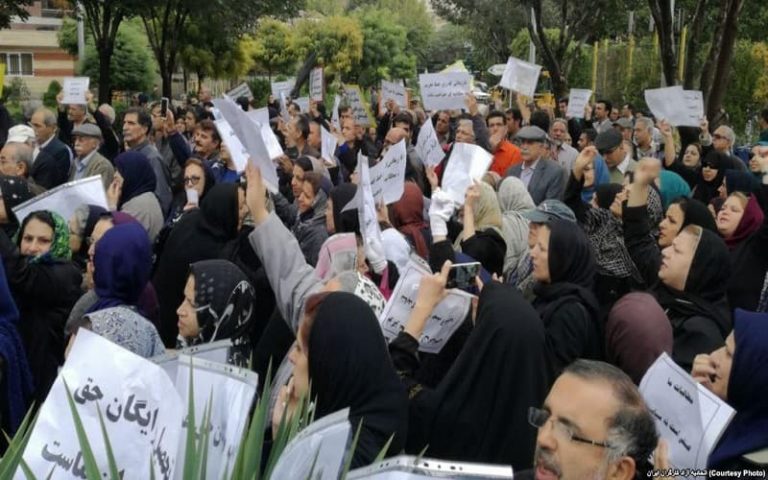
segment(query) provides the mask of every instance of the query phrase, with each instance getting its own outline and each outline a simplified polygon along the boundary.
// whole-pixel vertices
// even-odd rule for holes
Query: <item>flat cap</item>
[[[28,141],[34,141],[36,138],[34,130],[30,126],[24,125],[15,125],[8,130],[7,143],[25,143]]]
[[[552,220],[557,219],[561,219],[576,222],[576,218],[574,213],[567,205],[560,201],[555,199],[547,199],[539,204],[535,209],[524,212],[523,216],[533,223],[547,223]]]
[[[623,129],[632,129],[634,126],[633,122],[630,118],[622,117],[613,122],[613,126],[618,126]]]
[[[622,143],[623,139],[622,133],[613,128],[610,129],[597,135],[594,143],[597,150],[602,154],[605,152],[609,152],[617,147]]]
[[[94,138],[103,139],[102,134],[100,128],[96,125],[92,123],[85,123],[72,129],[72,136],[92,137]]]
[[[539,127],[535,126],[525,126],[519,130],[515,137],[516,139],[521,140],[544,142],[548,141],[548,136],[546,132]]]

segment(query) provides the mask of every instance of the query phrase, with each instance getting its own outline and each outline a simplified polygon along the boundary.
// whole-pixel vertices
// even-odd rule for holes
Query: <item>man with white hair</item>
[[[56,137],[57,123],[57,116],[50,110],[41,106],[32,116],[30,123],[35,132],[37,143],[33,155],[33,165],[30,174],[37,184],[47,189],[51,189],[66,182],[72,165],[72,153],[68,146]]]
[[[634,128],[633,160],[639,161],[642,158],[651,157],[661,159],[663,152],[659,148],[653,138],[653,121],[647,117],[640,117],[635,121]]]

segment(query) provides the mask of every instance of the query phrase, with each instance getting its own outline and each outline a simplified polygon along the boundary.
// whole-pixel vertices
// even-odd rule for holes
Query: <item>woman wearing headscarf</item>
[[[426,448],[426,456],[454,460],[512,465],[515,471],[531,467],[536,431],[527,424],[527,407],[542,403],[553,377],[547,368],[545,331],[537,313],[515,288],[491,282],[482,289],[478,305],[477,321],[461,352],[442,380],[432,389],[417,381],[415,375],[422,361],[418,350],[421,334],[432,309],[442,298],[450,264],[446,264],[441,272],[421,279],[417,304],[424,307],[415,309],[404,330],[389,345],[390,355],[408,391],[410,402],[409,428],[406,452],[417,455]],[[515,372],[500,382],[497,373],[501,371]]]
[[[329,234],[338,233],[355,233],[359,235],[360,231],[357,209],[351,209],[343,212],[344,207],[355,197],[357,189],[355,184],[345,183],[337,186],[331,191],[327,206],[326,215],[326,226]]]
[[[0,395],[5,406],[0,424],[5,432],[12,437],[21,423],[27,411],[32,399],[33,389],[33,381],[23,343],[18,331],[19,313],[10,291],[3,266],[0,261],[0,356],[3,362],[3,380]]]
[[[296,199],[298,209],[296,218],[293,224],[292,230],[298,241],[305,258],[310,265],[314,266],[317,262],[319,251],[323,243],[328,237],[326,226],[327,192],[321,187],[322,177],[319,173],[307,172],[304,177],[299,193]]]
[[[8,238],[12,238],[17,233],[19,226],[19,222],[12,209],[32,198],[36,195],[30,190],[30,184],[22,177],[14,177],[0,176],[0,227],[5,233]]]
[[[463,227],[455,238],[453,245],[454,250],[464,253],[481,263],[486,270],[501,276],[503,273],[505,256],[507,248],[505,239],[503,237],[501,212],[498,200],[494,191],[489,185],[483,182],[479,182],[468,187],[463,208]]]
[[[83,204],[75,210],[75,212],[69,221],[70,243],[70,248],[73,253],[73,261],[80,267],[81,271],[85,271],[88,260],[88,252],[89,246],[88,239],[91,235],[95,226],[101,215],[107,212],[105,208],[95,205]]]
[[[767,463],[765,459],[768,446],[768,402],[760,401],[768,396],[768,371],[765,367],[768,362],[768,331],[765,327],[768,315],[748,312],[737,308],[734,314],[734,330],[713,353],[696,355],[691,374],[696,380],[736,410],[736,414],[728,425],[710,455],[707,464],[707,468],[736,471],[761,469],[765,470]]]
[[[516,177],[507,177],[502,182],[498,192],[498,198],[500,209],[502,213],[502,229],[507,246],[504,262],[504,274],[515,268],[521,256],[525,254],[528,248],[527,241],[529,230],[529,220],[523,215],[536,207],[523,182]]]
[[[666,315],[653,296],[643,292],[633,292],[626,295],[616,302],[608,315],[605,330],[606,360],[620,368],[631,377],[634,382],[639,385],[645,373],[662,352],[672,355],[673,337],[671,325]]]
[[[596,269],[594,257],[588,238],[577,224],[564,220],[557,219],[539,227],[537,242],[532,251],[535,300],[532,304],[541,317],[545,328],[549,360],[556,375],[576,358],[601,359],[603,350],[603,334],[600,322],[599,305],[592,291]]]
[[[414,182],[405,182],[403,196],[396,202],[392,206],[392,215],[393,225],[400,233],[404,235],[409,244],[413,247],[417,254],[426,260],[429,258],[429,246],[432,242],[431,232],[428,224],[424,219],[424,197],[420,188]]]
[[[659,185],[658,185],[662,203],[662,207],[666,212],[666,210],[674,199],[682,197],[688,197],[692,194],[690,188],[683,178],[678,174],[674,172],[666,170],[661,170],[658,179]]]
[[[706,204],[719,196],[718,190],[722,184],[724,179],[726,170],[735,168],[732,162],[728,155],[711,149],[703,158],[701,170],[696,180],[696,183],[692,190],[692,197]]]
[[[225,260],[205,260],[192,264],[184,290],[184,299],[177,309],[179,332],[179,348],[231,338],[234,348],[231,357],[231,363],[246,367],[251,356],[250,331],[254,314],[255,292],[244,273],[234,264]]]
[[[320,175],[325,181],[322,181],[323,187],[326,191],[326,196],[330,193],[332,186],[330,175],[322,161],[314,157],[306,155],[303,155],[297,158],[293,166],[292,174],[286,177],[289,180],[290,188],[281,188],[279,194],[271,195],[275,205],[275,211],[287,227],[291,228],[295,224],[298,214],[298,197],[301,192],[306,173],[312,173]]]
[[[390,441],[389,452],[394,453],[400,452],[405,442],[408,417],[407,396],[389,357],[378,320],[370,308],[363,300],[349,293],[335,292],[312,295],[307,301],[305,313],[297,334],[297,341],[289,356],[293,369],[293,378],[287,387],[282,387],[273,416],[273,425],[278,423],[286,410],[290,416],[302,395],[311,394],[315,399],[315,418],[319,418],[348,407],[352,429],[360,428],[358,440],[351,462],[352,469],[370,464]]]
[[[583,171],[584,177],[584,184],[581,193],[581,197],[583,201],[588,203],[592,201],[595,191],[598,186],[610,183],[610,174],[607,166],[602,156],[597,154],[592,164],[586,164]]]
[[[757,177],[749,172],[744,172],[737,170],[726,170],[723,182],[719,190],[720,195],[723,200],[727,199],[728,196],[736,192],[740,192],[747,196],[751,195],[760,191],[761,182],[760,181],[760,177]]]
[[[183,182],[184,190],[175,195],[171,207],[171,212],[168,218],[167,224],[174,224],[185,212],[198,207],[200,203],[216,182],[212,169],[200,159],[195,157],[190,157],[184,165],[183,176]],[[190,198],[189,191],[195,191],[191,194],[198,199]]]
[[[4,264],[9,285],[22,319],[19,325],[19,330],[27,355],[35,386],[35,401],[39,406],[45,398],[56,376],[63,359],[64,347],[64,326],[68,313],[79,297],[82,277],[78,268],[71,260],[66,221],[57,214],[49,211],[35,211],[24,218],[15,244],[0,230],[0,256]]]
[[[150,163],[146,156],[137,151],[128,151],[117,156],[114,161],[116,169],[115,178],[107,193],[110,209],[127,213],[139,221],[148,233],[151,242],[153,242],[162,228],[164,223],[163,213],[159,202],[154,192],[157,180]]]
[[[158,258],[152,281],[160,302],[160,313],[159,330],[164,344],[170,348],[175,346],[178,333],[176,309],[182,300],[184,287],[190,265],[195,262],[219,257],[227,244],[235,240],[246,212],[243,192],[237,184],[226,183],[215,185],[203,201],[199,210],[191,211],[180,220],[169,235],[162,250],[157,254]]]

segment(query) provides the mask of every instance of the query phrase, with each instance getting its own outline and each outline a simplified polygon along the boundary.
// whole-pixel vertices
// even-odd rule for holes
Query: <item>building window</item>
[[[33,65],[33,57],[31,53],[0,53],[0,63],[4,63],[6,66],[6,75],[13,76],[33,76],[34,72]]]

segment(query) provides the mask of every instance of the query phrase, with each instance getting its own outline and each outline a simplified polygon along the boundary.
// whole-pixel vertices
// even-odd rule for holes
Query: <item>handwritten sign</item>
[[[586,106],[591,98],[592,92],[590,89],[571,89],[569,93],[568,104],[567,110],[565,114],[567,118],[583,118]]]
[[[214,99],[212,103],[219,109],[222,116],[229,124],[239,140],[248,153],[249,157],[256,167],[260,169],[265,184],[270,191],[276,193],[279,184],[276,169],[271,160],[270,152],[267,147],[263,135],[253,134],[257,132],[265,132],[233,101],[226,96],[222,99]]]
[[[352,426],[349,420],[349,407],[326,416],[312,423],[296,435],[285,448],[277,462],[270,478],[283,479],[301,479],[310,478],[324,480],[334,480],[340,478],[348,445],[351,440]]]
[[[459,72],[447,72],[449,73],[429,74],[420,74],[419,79],[422,98],[425,109],[432,111],[447,109],[461,109],[465,107],[465,100],[466,94],[470,92],[470,83],[471,77],[469,73]]]
[[[355,85],[344,85],[344,91],[347,102],[352,109],[352,114],[356,124],[364,127],[376,125],[372,119],[372,115],[364,100],[359,86]]]
[[[235,165],[238,172],[244,172],[248,159],[248,152],[239,139],[229,123],[225,119],[215,120],[214,121],[220,137],[226,146]]]
[[[331,124],[337,131],[340,130],[340,125],[339,108],[341,104],[341,97],[337,94],[334,99],[333,112],[332,110]]]
[[[317,101],[322,102],[323,100],[324,85],[323,84],[323,67],[317,67],[310,72],[309,85],[310,98]]]
[[[663,353],[650,368],[641,381],[640,391],[652,414],[661,437],[665,439],[669,446],[669,460],[674,469],[706,469],[708,456],[735,413],[732,408],[707,389],[699,384],[673,361],[667,354]]]
[[[455,143],[447,164],[442,180],[442,189],[448,193],[452,200],[458,204],[463,204],[466,190],[472,183],[474,179],[480,179],[488,169],[491,163],[493,158],[491,154],[481,147],[473,144],[461,143]]]
[[[253,120],[257,122],[262,125],[269,124],[270,122],[269,115],[269,111],[267,107],[256,109],[246,112],[249,117]]]
[[[101,176],[93,176],[63,184],[51,190],[45,192],[17,206],[13,210],[20,224],[26,216],[35,211],[42,210],[49,210],[59,214],[66,220],[70,219],[78,207],[84,204],[97,205],[109,210]]]
[[[389,100],[393,100],[400,108],[408,108],[408,104],[407,99],[408,97],[406,89],[401,83],[395,82],[391,82],[383,80],[381,84],[381,98],[384,103]]]
[[[285,93],[286,96],[289,96],[294,87],[295,83],[295,79],[289,79],[289,80],[271,83],[271,93],[275,99],[279,99],[281,93]]]
[[[520,93],[530,97],[534,96],[540,73],[542,67],[510,56],[501,79],[499,85],[503,87]]]
[[[160,367],[86,329],[80,329],[68,358],[42,407],[23,456],[35,477],[56,479],[85,478],[85,468],[64,384],[66,380],[101,472],[108,472],[107,456],[97,409],[101,410],[106,428],[122,478],[147,478],[151,467],[157,479],[172,479],[180,466],[176,459],[181,430],[183,403],[172,382]],[[26,478],[19,469],[14,478]]]
[[[372,193],[374,198],[377,202],[383,201],[387,205],[398,201],[403,196],[405,174],[407,158],[407,152],[405,142],[405,138],[396,144],[389,147],[381,160],[374,167],[370,168]]]
[[[335,166],[337,162],[335,155],[338,140],[337,137],[330,133],[325,127],[321,126],[321,156],[327,166]]]
[[[256,392],[259,377],[249,370],[231,366],[185,355],[180,355],[175,385],[183,404],[182,438],[186,437],[186,430],[190,428],[188,411],[190,371],[192,371],[195,414],[195,435],[199,438],[207,428],[208,434],[208,454],[205,478],[224,478],[225,471],[231,471],[241,442],[243,433]],[[185,442],[180,442],[177,458],[178,464],[183,464],[185,457]],[[203,412],[210,408],[210,421],[204,425]],[[181,480],[183,471],[179,468],[175,477]]]
[[[415,148],[423,164],[427,166],[436,166],[441,162],[445,156],[431,120],[428,117],[421,127],[419,131]]]
[[[419,341],[419,350],[431,353],[438,353],[464,321],[470,307],[472,296],[460,290],[450,290],[448,296],[437,305],[427,321],[425,328]],[[432,273],[427,268],[411,260],[402,272],[393,292],[382,313],[380,319],[383,335],[389,341],[398,335],[404,328],[415,305],[421,278]]]
[[[242,97],[246,97],[250,102],[254,97],[249,86],[244,82],[239,85],[225,94],[229,97],[235,99]]]
[[[684,90],[682,86],[673,86],[664,88],[645,90],[644,94],[647,105],[655,117],[659,119],[666,119],[672,126],[687,126],[698,127],[700,121],[704,116],[704,109],[702,91]]]
[[[63,95],[62,104],[78,104],[83,105],[87,104],[86,95],[89,85],[90,77],[68,77],[63,79]]]

